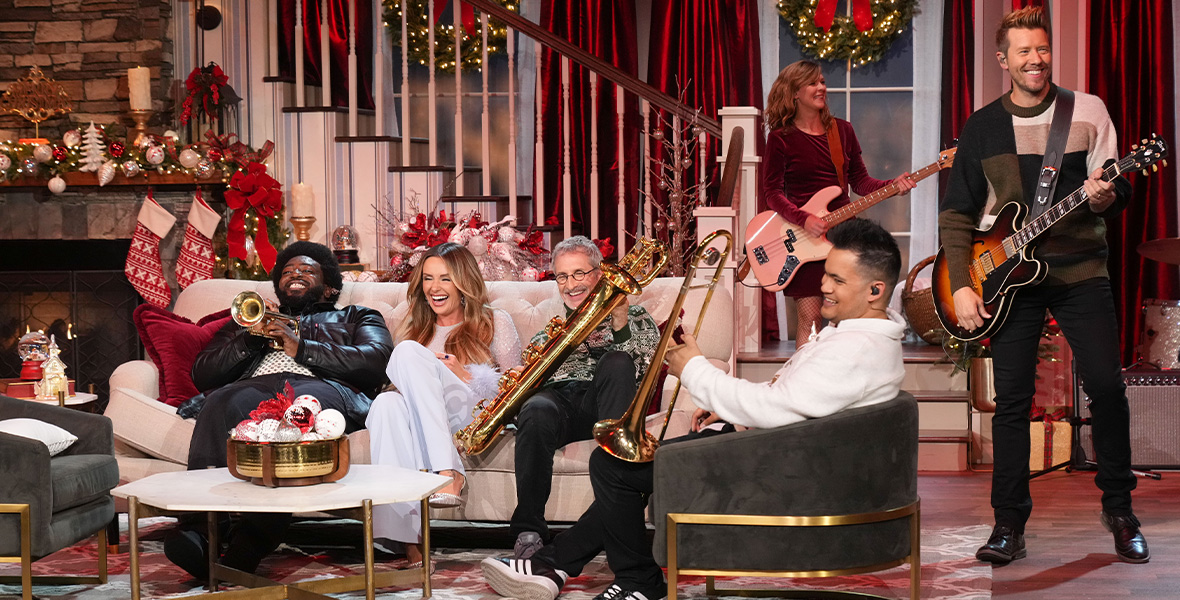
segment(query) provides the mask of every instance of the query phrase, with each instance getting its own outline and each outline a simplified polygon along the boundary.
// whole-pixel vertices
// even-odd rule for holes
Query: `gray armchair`
[[[675,600],[678,574],[707,576],[708,595],[725,592],[714,587],[714,576],[751,575],[794,577],[818,577],[864,573],[909,563],[911,598],[920,597],[919,499],[917,493],[918,416],[915,398],[905,392],[892,401],[769,430],[755,430],[666,445],[656,454],[652,508],[656,529],[654,550],[657,561],[668,567],[668,599]],[[775,590],[773,596],[796,597],[790,590]],[[838,592],[825,592],[825,597],[840,596]]]
[[[21,583],[25,600],[32,599],[32,583],[106,583],[107,527],[115,516],[114,503],[109,491],[119,484],[118,469],[114,454],[112,422],[106,417],[40,403],[0,396],[0,419],[29,418],[51,423],[72,433],[79,439],[63,452],[51,458],[47,447],[41,441],[0,433],[0,507],[0,562],[21,562],[21,576],[0,577],[2,583]],[[99,535],[98,577],[31,577],[31,563],[35,560],[72,545],[95,534]]]

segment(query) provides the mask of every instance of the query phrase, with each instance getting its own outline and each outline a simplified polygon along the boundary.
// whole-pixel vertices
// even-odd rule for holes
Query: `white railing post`
[[[348,110],[348,126],[349,136],[358,136],[358,113],[359,103],[358,68],[356,52],[356,19],[355,0],[348,0],[348,22],[349,26],[348,35],[349,46],[348,65],[348,89],[346,103]]]
[[[617,223],[617,254],[620,258],[625,255],[627,250],[625,198],[626,186],[625,133],[624,127],[625,117],[625,90],[620,86],[614,86],[616,100],[617,158],[618,169],[616,213]]]
[[[591,107],[590,146],[591,161],[589,194],[590,212],[590,239],[598,239],[598,222],[599,196],[598,173],[599,166],[598,161],[597,115],[598,111],[597,96],[597,73],[590,71],[589,76]]]
[[[398,130],[401,137],[401,151],[402,157],[401,166],[409,166],[411,161],[411,133],[409,125],[410,99],[409,59],[408,54],[408,9],[407,0],[401,0],[400,4],[401,10],[401,64],[402,68],[401,97],[401,112]],[[430,146],[431,152],[431,160],[433,160],[433,146]],[[404,179],[404,174],[400,176]]]
[[[454,28],[454,56],[455,90],[454,136],[455,148],[455,188],[453,193],[458,196],[465,195],[464,176],[463,143],[463,123],[462,116],[463,112],[462,81],[462,54],[461,41],[463,30],[461,9],[459,0],[455,0],[452,5]]]
[[[481,13],[481,32],[482,40],[481,61],[482,91],[482,113],[481,120],[482,136],[481,151],[482,173],[482,194],[487,195],[491,192],[490,105],[489,82],[488,47],[488,32],[489,26],[487,13]],[[496,214],[495,219],[501,218],[505,215]]]
[[[534,223],[539,227],[545,224],[543,213],[543,197],[545,186],[543,127],[542,110],[541,102],[543,97],[542,70],[542,62],[543,48],[540,42],[535,42],[536,76],[536,90],[534,98],[535,126],[535,148],[534,152],[535,174],[533,196],[534,194]]]
[[[331,59],[329,30],[330,24],[328,17],[328,0],[320,0],[320,19],[319,23],[320,37],[321,73],[321,104],[325,107],[332,107],[331,92]]]
[[[277,0],[268,0],[267,5],[267,18],[269,38],[268,75],[276,77],[279,73],[279,56],[278,48],[280,39]]]
[[[305,106],[305,91],[304,87],[305,75],[304,35],[303,16],[303,0],[296,0],[295,41],[295,53],[296,79],[295,83],[296,91],[296,104],[299,108]]]
[[[430,164],[437,164],[438,159],[437,148],[437,103],[435,51],[435,9],[434,0],[427,0],[428,14],[428,50],[429,54],[428,67],[428,88],[427,93],[429,158]],[[403,12],[403,22],[408,16]]]
[[[385,122],[385,84],[384,80],[386,75],[385,53],[386,35],[382,14],[382,3],[375,0],[372,4],[373,8],[372,24],[374,52],[373,63],[373,92],[375,113],[374,126],[374,135],[381,136],[386,135]]]
[[[563,172],[562,176],[563,192],[563,239],[568,239],[572,234],[572,177],[570,164],[571,160],[571,145],[570,138],[572,126],[571,120],[570,59],[562,55],[561,60],[562,95],[563,159]]]
[[[516,152],[517,132],[517,122],[515,88],[515,37],[513,29],[507,29],[506,34],[508,65],[508,85],[509,129],[508,160],[509,167],[508,180],[509,209],[514,217],[520,218],[518,202],[517,173],[517,156]]]
[[[762,134],[759,122],[760,111],[753,107],[724,107],[718,111],[722,122],[723,136],[720,148],[727,153],[733,129],[740,127],[744,130],[741,171],[737,184],[739,197],[734,199],[733,207],[737,212],[733,252],[732,256],[744,255],[744,231],[749,221],[757,212],[758,177],[760,158],[757,154],[757,140]],[[733,291],[735,306],[735,352],[757,352],[761,346],[761,288],[736,284]]]

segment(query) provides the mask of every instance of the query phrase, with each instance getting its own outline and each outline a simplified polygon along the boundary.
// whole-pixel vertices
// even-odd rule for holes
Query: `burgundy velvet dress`
[[[770,131],[762,160],[761,196],[766,207],[777,212],[792,224],[803,225],[808,215],[800,209],[814,194],[827,187],[840,185],[826,134],[811,135],[792,126]],[[869,176],[861,155],[862,151],[850,122],[836,118],[836,122],[845,158],[845,174],[852,189],[862,197],[890,183]],[[783,294],[793,298],[820,296],[820,285],[824,270],[824,262],[816,261],[802,266]],[[829,211],[849,204],[850,200],[846,191],[829,205]]]

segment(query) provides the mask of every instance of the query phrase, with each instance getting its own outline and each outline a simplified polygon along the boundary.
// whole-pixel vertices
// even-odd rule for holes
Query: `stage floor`
[[[1027,558],[993,569],[993,597],[1011,599],[1086,599],[1135,598],[1139,600],[1176,598],[1177,575],[1180,571],[1180,472],[1165,472],[1161,481],[1139,479],[1139,487],[1133,494],[1135,510],[1152,553],[1150,563],[1139,565],[1122,563],[1115,557],[1112,537],[1099,523],[1100,493],[1094,484],[1093,472],[1055,473],[1031,481],[1034,509],[1026,530]],[[992,522],[990,503],[990,473],[922,473],[919,478],[923,526],[940,527],[960,526]]]

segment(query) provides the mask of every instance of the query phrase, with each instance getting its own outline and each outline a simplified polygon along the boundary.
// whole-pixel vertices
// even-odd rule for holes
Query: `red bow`
[[[1064,407],[1060,407],[1048,413],[1043,407],[1033,404],[1030,410],[1030,421],[1063,421],[1067,419],[1066,411]]]
[[[870,0],[851,0],[853,9],[853,21],[859,31],[864,32],[872,31],[874,25]],[[838,7],[838,0],[819,0],[813,20],[816,26],[822,29],[825,33],[829,31],[834,21],[836,11]]]
[[[274,143],[269,140],[265,142],[261,149],[255,151],[245,144],[237,140],[237,134],[229,133],[218,136],[211,130],[207,130],[205,136],[210,149],[217,150],[222,156],[224,161],[235,164],[256,163],[264,163],[274,149]]]
[[[257,222],[254,240],[257,255],[267,273],[273,268],[277,257],[277,252],[270,241],[267,229],[267,219],[276,216],[283,208],[281,185],[278,181],[266,174],[267,168],[263,163],[252,162],[248,165],[246,173],[237,170],[231,179],[230,188],[225,193],[226,204],[234,211],[229,222],[227,230],[227,242],[230,257],[247,260],[245,245],[246,231],[245,216],[247,211],[254,209]]]
[[[544,237],[541,231],[533,231],[531,224],[529,228],[525,233],[523,237],[518,243],[519,248],[529,252],[536,256],[541,254],[545,251],[542,246]]]
[[[468,36],[472,37],[476,37],[476,27],[474,13],[474,9],[470,4],[460,2],[461,20],[464,29]],[[435,5],[434,18],[436,26],[447,5],[447,0],[442,0],[442,2]]]

